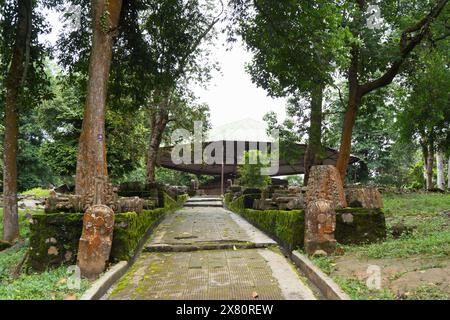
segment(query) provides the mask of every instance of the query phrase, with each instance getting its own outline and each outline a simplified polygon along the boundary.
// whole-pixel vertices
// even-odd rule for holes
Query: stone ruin
[[[114,186],[102,178],[96,178],[93,186],[84,195],[58,194],[53,190],[45,202],[45,213],[52,213],[68,212],[77,213],[84,212],[82,234],[79,240],[77,263],[83,276],[90,279],[94,279],[105,270],[109,258],[112,242],[114,223],[114,213],[131,212],[141,213],[145,210],[164,206],[164,191],[174,198],[187,192],[187,187],[166,187],[156,184],[145,185],[137,182],[124,183],[118,186]]]
[[[276,186],[272,185],[262,190],[258,189],[246,188],[236,185],[229,186],[227,191],[231,195],[230,200],[234,201],[244,195],[244,208],[250,208],[258,210],[305,210],[305,249],[308,254],[329,254],[334,251],[336,244],[334,233],[336,226],[336,209],[350,208],[379,209],[383,207],[381,195],[376,187],[351,186],[344,188],[338,171],[333,165],[321,165],[311,167],[308,187],[290,186]],[[343,213],[342,218],[345,223],[352,223],[353,213]]]
[[[114,186],[111,184],[100,181],[105,187],[102,196],[102,203],[108,206],[117,213],[128,212],[134,211],[140,213],[144,210],[150,210],[159,207],[163,207],[163,190],[173,197],[187,192],[187,188],[174,186],[169,187],[165,187],[156,184],[152,185],[147,185],[137,182],[124,183],[118,186]],[[63,194],[59,194],[52,190],[49,197],[45,201],[44,207],[46,213],[73,212],[71,213],[84,212],[93,204],[95,191],[94,187],[85,195]]]
[[[262,190],[261,198],[254,201],[253,208],[259,210],[297,210],[304,209],[304,194],[305,190],[304,188],[292,186],[287,188],[282,186],[275,186]]]

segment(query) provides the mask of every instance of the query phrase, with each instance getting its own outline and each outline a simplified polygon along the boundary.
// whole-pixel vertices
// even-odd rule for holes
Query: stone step
[[[198,241],[200,242],[185,243],[187,242],[171,243],[157,243],[149,244],[144,247],[144,252],[186,252],[204,250],[227,250],[250,249],[265,248],[275,245],[271,242],[263,243],[258,243],[239,241],[214,241],[204,242]]]
[[[200,202],[196,201],[192,202],[190,201],[188,201],[183,204],[184,207],[223,207],[223,203],[220,201],[205,201]]]
[[[187,202],[200,202],[217,201],[222,201],[222,198],[218,197],[193,197],[188,199]]]

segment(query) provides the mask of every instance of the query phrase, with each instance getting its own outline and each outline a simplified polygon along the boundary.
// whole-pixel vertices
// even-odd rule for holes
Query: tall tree
[[[76,194],[88,197],[91,197],[91,189],[94,185],[95,179],[100,179],[106,182],[108,176],[107,167],[105,136],[105,116],[108,82],[112,56],[113,41],[117,31],[122,5],[122,0],[92,0],[91,5],[92,27],[92,42],[86,100],[83,121],[80,137],[77,162],[76,179]],[[90,202],[92,198],[86,199]]]
[[[222,15],[223,6],[218,14],[214,13],[216,5],[211,1],[202,2],[197,0],[172,0],[163,2],[153,1],[149,3],[147,10],[144,14],[144,31],[150,36],[145,45],[148,51],[146,63],[152,65],[153,87],[147,99],[147,105],[150,116],[150,133],[148,149],[147,170],[147,182],[152,184],[155,180],[155,168],[158,150],[165,130],[171,117],[181,117],[180,107],[189,107],[185,98],[189,93],[186,87],[194,81],[204,83],[209,80],[209,75],[211,68],[211,62],[207,60],[207,51],[204,45],[210,42],[214,36],[214,28]]]
[[[304,156],[305,176],[304,183],[307,184],[309,168],[315,164],[320,164],[322,157],[321,135],[322,131],[322,107],[323,93],[326,86],[332,83],[331,75],[338,61],[343,54],[340,50],[346,35],[344,30],[340,28],[341,20],[337,6],[331,2],[303,1],[293,1],[235,0],[231,2],[233,10],[232,23],[238,25],[238,32],[243,38],[249,50],[255,55],[248,69],[254,82],[268,91],[271,96],[302,96],[309,100],[310,122],[308,133],[308,146]]]
[[[324,1],[271,1],[271,8],[290,6],[296,8],[279,21],[272,23],[272,31],[266,38],[264,33],[255,33],[257,38],[265,39],[264,54],[273,51],[272,59],[267,59],[269,67],[287,68],[297,65],[297,61],[303,59],[302,71],[307,74],[319,65],[324,66],[334,61],[310,59],[330,54],[330,46],[333,51],[343,52],[347,58],[337,65],[347,79],[347,101],[341,137],[339,157],[336,165],[344,180],[350,156],[352,132],[363,97],[370,93],[391,83],[416,47],[425,39],[429,38],[432,33],[437,31],[436,38],[446,37],[448,33],[443,26],[448,15],[448,0],[430,1],[404,1],[390,0],[379,3],[383,23],[378,27],[378,23],[370,23],[373,13],[368,11],[371,7],[366,0],[349,0],[336,2]],[[264,5],[265,1],[235,0],[231,2],[236,5],[239,19],[245,21],[252,18],[252,12],[265,12],[264,16],[269,21],[278,15],[280,10],[268,10]],[[287,24],[288,35],[287,48],[294,48],[305,39],[309,40],[295,52],[287,55],[282,45],[272,46],[279,39],[273,31],[279,26],[284,30]],[[343,22],[335,29],[328,29],[323,25],[324,18]],[[323,33],[330,33],[334,34],[324,46],[317,36]],[[259,69],[254,73],[259,77],[265,73],[264,63],[258,62]],[[336,41],[340,34],[336,29],[342,29],[347,41]],[[293,16],[292,25],[302,32],[292,32],[287,21]],[[328,8],[329,15],[321,18],[319,9]],[[270,84],[276,79],[266,76],[266,83]],[[309,3],[311,11],[302,11]],[[337,15],[342,16],[338,20]]]
[[[171,143],[169,139],[170,133],[177,128],[183,128],[192,132],[194,129],[194,121],[202,121],[204,130],[209,127],[209,107],[204,104],[197,104],[194,97],[181,97],[173,94],[170,100],[166,100],[158,102],[152,104],[152,108],[148,110],[150,122],[150,141],[148,146],[147,161],[147,178],[146,180],[149,184],[155,182],[157,157],[159,148],[162,142]]]
[[[447,0],[431,1],[425,1],[419,4],[412,4],[401,1],[386,1],[380,4],[381,13],[387,25],[376,31],[371,31],[366,19],[372,13],[368,11],[368,3],[364,0],[356,0],[356,8],[350,8],[349,13],[353,19],[349,20],[349,28],[355,40],[350,44],[350,63],[347,70],[348,98],[347,106],[343,124],[339,155],[336,166],[344,180],[350,156],[352,132],[360,105],[363,97],[368,94],[391,83],[401,70],[401,68],[410,56],[413,50],[425,39],[430,35],[433,22],[440,16],[443,11],[448,15]],[[384,51],[386,58],[379,58]],[[406,23],[410,26],[403,27]]]
[[[410,88],[410,92],[407,98],[403,100],[402,107],[402,112],[399,114],[398,121],[402,138],[407,141],[413,141],[418,142],[422,150],[425,167],[426,189],[433,189],[433,172],[435,152],[438,150],[443,151],[448,151],[450,144],[450,97],[448,93],[450,78],[450,68],[448,64],[449,59],[448,46],[444,46],[444,50],[435,50],[431,52],[427,49],[422,51],[420,57],[415,65],[415,71],[407,77]]]
[[[18,111],[20,104],[20,94],[27,76],[27,71],[29,63],[33,2],[30,0],[20,1],[16,4],[17,15],[16,24],[16,32],[12,55],[11,62],[6,80],[6,92],[4,122],[5,127],[4,146],[4,171],[3,175],[4,181],[3,185],[4,209],[4,231],[3,238],[7,241],[13,240],[19,236],[18,212],[17,203],[17,169],[18,125],[19,115]]]

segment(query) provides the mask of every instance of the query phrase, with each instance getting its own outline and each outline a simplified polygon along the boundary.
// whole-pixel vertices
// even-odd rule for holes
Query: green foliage
[[[234,22],[237,33],[241,35],[248,48],[254,55],[252,62],[248,65],[247,69],[255,83],[269,92],[273,96],[284,96],[290,94],[309,92],[318,83],[326,83],[331,81],[332,63],[340,61],[345,50],[341,51],[348,34],[346,30],[340,27],[343,23],[339,5],[322,0],[319,6],[315,1],[259,1],[255,2],[236,0],[230,2],[234,12]]]
[[[33,195],[37,197],[43,197],[41,198],[47,197],[50,195],[50,191],[49,189],[37,188],[33,188],[20,193],[20,194],[25,196],[29,195]]]
[[[409,257],[413,255],[423,254],[427,254],[435,256],[447,256],[450,251],[450,230],[439,231],[431,232],[413,232],[413,234],[409,236],[404,236],[398,239],[389,239],[385,242],[356,247],[349,246],[344,248],[349,252],[356,252],[360,257],[379,258],[402,258]]]
[[[399,126],[402,140],[416,142],[423,146],[426,145],[431,145],[433,150],[440,150],[447,151],[450,147],[450,98],[448,94],[450,79],[450,68],[448,64],[450,57],[448,45],[442,48],[438,48],[431,52],[421,52],[420,58],[416,66],[416,70],[409,75],[408,80],[410,88],[410,93],[407,99],[403,99],[401,102],[402,111],[399,116]]]
[[[205,175],[196,175],[179,171],[168,169],[161,167],[157,167],[156,172],[156,180],[157,182],[169,185],[186,186],[190,186],[191,180],[196,180],[200,184],[204,184],[209,182],[215,179],[214,177]]]
[[[256,150],[250,150],[244,152],[244,159],[245,163],[239,166],[238,170],[239,182],[240,185],[251,188],[261,188],[265,187],[270,184],[271,181],[269,176],[262,175],[262,169],[270,166],[266,162],[271,155],[267,155],[260,151]]]
[[[328,275],[329,275],[336,269],[335,266],[335,265],[331,257],[329,256],[311,256],[310,258],[314,263],[319,268]]]
[[[264,231],[278,239],[282,242],[287,249],[293,250],[299,247],[303,247],[304,229],[304,212],[299,210],[289,211],[267,210],[261,210],[245,209],[241,214],[247,219]]]

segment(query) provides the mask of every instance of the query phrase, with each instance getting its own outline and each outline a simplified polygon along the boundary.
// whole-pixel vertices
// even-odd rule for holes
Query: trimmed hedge
[[[291,250],[303,247],[304,235],[304,210],[294,210],[290,211],[274,210],[259,210],[249,209],[245,207],[245,197],[241,196],[232,202],[230,194],[225,194],[224,199],[225,205],[232,211],[241,215],[253,224],[274,238],[283,245],[286,249]],[[336,224],[335,237],[338,242],[344,244],[354,244],[369,243],[386,239],[386,225],[383,209],[347,208],[336,210]]]
[[[75,264],[79,240],[81,236],[83,223],[83,213],[54,213],[50,214],[42,213],[33,214],[30,229],[29,257],[27,261],[27,266],[33,270],[42,271],[65,264]],[[113,239],[110,257],[111,261],[127,260],[132,257],[139,243],[146,233],[151,232],[159,223],[166,213],[174,210],[187,200],[187,195],[178,196],[177,200],[172,199],[171,197],[164,193],[164,208],[158,208],[151,210],[145,210],[140,213],[132,212],[115,214],[115,222],[113,234]]]

